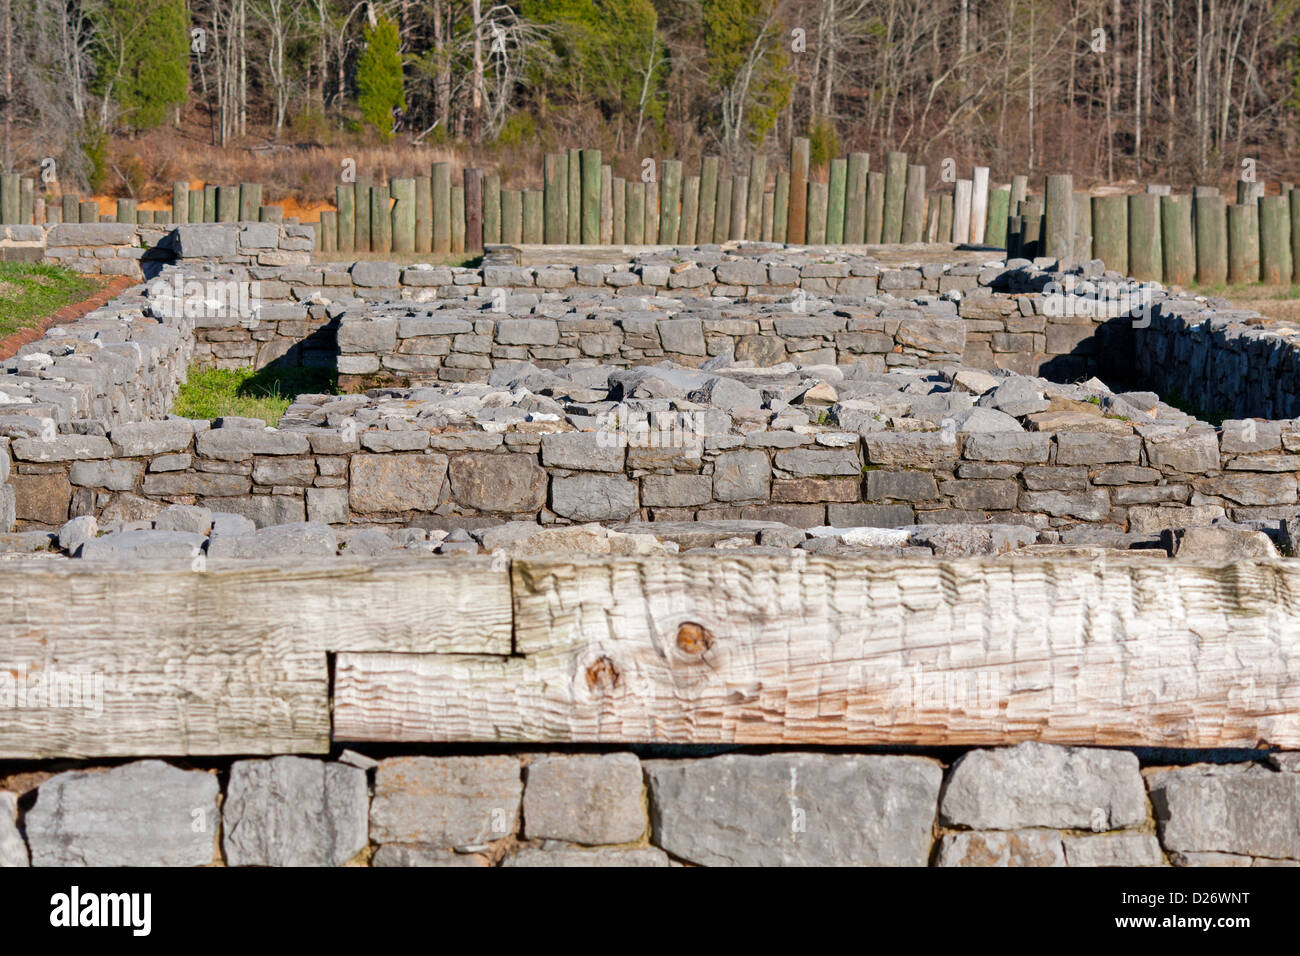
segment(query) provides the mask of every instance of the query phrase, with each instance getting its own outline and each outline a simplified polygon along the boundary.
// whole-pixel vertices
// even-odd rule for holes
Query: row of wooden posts
[[[1300,191],[1284,181],[1277,195],[1266,195],[1263,182],[1237,182],[1236,203],[1229,203],[1216,186],[1195,186],[1191,194],[1173,195],[1167,185],[1149,185],[1145,194],[1096,196],[1074,191],[1070,175],[1047,176],[1043,195],[1027,195],[1028,177],[1013,176],[1006,248],[1009,256],[1102,260],[1108,268],[1142,281],[1159,281],[1168,285],[1289,284],[1300,275]]]
[[[575,149],[545,156],[541,190],[503,189],[499,176],[476,168],[463,169],[461,182],[453,183],[451,164],[435,163],[426,177],[396,178],[384,187],[363,179],[336,187],[336,209],[322,212],[319,235],[323,251],[473,253],[487,244],[660,245],[715,243],[733,240],[771,241],[810,245],[946,241],[1003,243],[1009,189],[988,191],[988,167],[976,167],[973,179],[958,181],[954,192],[927,198],[925,165],[908,165],[906,153],[890,152],[883,171],[870,171],[868,154],[860,152],[830,161],[827,183],[809,178],[809,140],[797,137],[792,144],[789,169],[775,170],[769,189],[767,157],[752,156],[746,172],[723,176],[719,157],[703,157],[699,175],[685,175],[681,161],[664,159],[643,179],[627,180],[615,176],[598,149]]]
[[[80,199],[76,194],[63,194],[57,202],[47,202],[43,196],[28,197],[32,191],[23,184],[33,182],[10,174],[0,174],[0,223],[45,224],[113,222],[137,224],[176,224],[237,221],[296,222],[293,218],[286,220],[281,205],[262,205],[262,185],[247,183],[236,186],[206,186],[200,189],[190,189],[186,181],[173,183],[171,208],[152,210],[138,208],[138,200],[118,197],[114,213],[102,213],[98,201]],[[24,198],[18,204],[5,204],[15,192]]]

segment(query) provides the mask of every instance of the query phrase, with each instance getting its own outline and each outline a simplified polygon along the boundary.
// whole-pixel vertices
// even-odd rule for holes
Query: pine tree
[[[393,135],[393,108],[406,108],[399,34],[396,22],[382,15],[373,28],[367,26],[365,33],[366,47],[358,61],[356,79],[359,92],[358,102],[365,120],[376,127],[383,139],[391,139]]]
[[[189,17],[184,0],[107,0],[90,8],[96,31],[94,54],[97,76],[94,92],[111,98],[120,108],[124,123],[137,130],[157,126],[166,121],[169,111],[186,101],[188,92],[189,46]]]

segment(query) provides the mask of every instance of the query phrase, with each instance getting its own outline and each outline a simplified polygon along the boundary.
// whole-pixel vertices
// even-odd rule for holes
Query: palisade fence
[[[692,245],[743,240],[799,245],[969,243],[1007,250],[1008,257],[1048,257],[1072,263],[1097,257],[1109,268],[1139,280],[1170,284],[1289,283],[1300,270],[1300,195],[1286,182],[1277,195],[1266,195],[1264,183],[1239,181],[1235,203],[1229,204],[1214,186],[1196,186],[1191,195],[1172,195],[1169,186],[1149,185],[1142,195],[1076,193],[1070,175],[1047,175],[1042,194],[1030,194],[1028,176],[1013,175],[1009,186],[991,187],[988,167],[975,166],[972,175],[927,191],[927,168],[898,151],[886,152],[884,170],[872,170],[865,151],[832,160],[824,170],[811,171],[809,139],[794,138],[787,168],[770,169],[766,156],[753,156],[745,169],[726,176],[719,156],[703,156],[698,174],[686,175],[682,161],[667,159],[636,181],[615,177],[598,149],[573,149],[545,156],[541,190],[503,188],[499,175],[465,167],[456,183],[451,163],[433,163],[429,175],[378,183],[363,175],[335,187],[335,208],[323,210],[314,224],[318,252],[473,254],[492,244],[610,245]],[[280,206],[263,204],[263,186],[255,183],[190,189],[186,181],[174,182],[171,209],[140,210],[135,199],[118,198],[114,215],[102,215],[97,204],[69,194],[48,203],[33,179],[0,172],[0,224],[46,224],[107,221],[135,223],[288,222]]]

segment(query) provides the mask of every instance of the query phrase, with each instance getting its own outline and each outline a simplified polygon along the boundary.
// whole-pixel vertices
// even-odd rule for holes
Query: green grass
[[[250,369],[203,369],[191,366],[186,384],[181,387],[171,412],[182,417],[208,419],[226,416],[260,418],[270,425],[276,425],[296,396],[303,393],[337,394],[337,374],[329,369],[268,367],[258,371]]]
[[[0,264],[0,338],[31,326],[65,306],[82,301],[102,287],[99,281],[58,266],[37,263],[5,262]]]

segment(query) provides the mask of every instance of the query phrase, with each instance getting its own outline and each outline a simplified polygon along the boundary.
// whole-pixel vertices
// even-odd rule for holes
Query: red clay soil
[[[43,318],[34,325],[19,330],[0,340],[0,362],[17,354],[20,347],[41,338],[51,326],[75,321],[108,301],[137,282],[126,275],[113,278],[106,286],[83,301],[63,307],[52,314]]]

